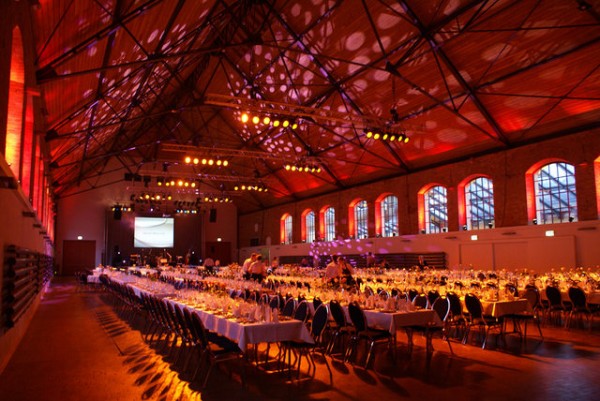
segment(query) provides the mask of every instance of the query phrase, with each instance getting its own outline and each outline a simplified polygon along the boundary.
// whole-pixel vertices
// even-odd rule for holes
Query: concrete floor
[[[444,341],[434,340],[435,351],[431,359],[426,358],[423,338],[417,338],[415,351],[410,356],[406,351],[404,334],[399,333],[398,357],[395,362],[385,355],[386,347],[381,347],[372,368],[367,370],[358,366],[329,359],[333,372],[333,385],[329,384],[328,372],[322,360],[317,360],[317,377],[290,381],[285,374],[266,372],[250,366],[246,367],[246,386],[242,387],[239,374],[239,366],[233,365],[214,369],[207,389],[200,389],[200,382],[190,382],[189,372],[182,372],[182,363],[175,365],[171,357],[142,342],[142,319],[124,320],[112,309],[109,294],[96,291],[77,292],[73,279],[56,278],[40,306],[23,341],[0,378],[0,401],[62,400],[216,400],[374,400],[387,399],[518,400],[596,400],[600,385],[600,329],[596,320],[593,332],[579,328],[568,330],[544,327],[544,342],[533,336],[523,350],[514,338],[509,338],[507,348],[493,349],[483,350],[478,346],[453,343],[455,355],[451,356]]]

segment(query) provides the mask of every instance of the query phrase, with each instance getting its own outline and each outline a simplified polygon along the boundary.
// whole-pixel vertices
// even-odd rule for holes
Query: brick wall
[[[576,175],[578,215],[580,221],[598,219],[594,165],[594,160],[600,156],[600,129],[571,135],[471,159],[440,167],[420,171],[407,175],[381,181],[248,214],[239,216],[239,248],[248,247],[252,238],[257,238],[259,245],[279,244],[280,217],[285,213],[293,215],[293,242],[300,242],[301,234],[300,218],[303,211],[309,207],[317,213],[325,204],[336,208],[336,233],[343,238],[348,237],[348,206],[351,201],[359,197],[367,200],[369,208],[369,236],[375,236],[374,218],[374,202],[379,195],[385,192],[392,192],[399,200],[399,235],[418,234],[418,212],[417,193],[424,186],[435,182],[448,188],[449,231],[459,231],[457,191],[457,185],[466,177],[475,174],[487,175],[493,180],[495,201],[495,227],[525,226],[529,224],[526,205],[525,173],[534,164],[545,159],[562,159],[576,166]],[[316,229],[319,233],[319,222],[317,216]]]

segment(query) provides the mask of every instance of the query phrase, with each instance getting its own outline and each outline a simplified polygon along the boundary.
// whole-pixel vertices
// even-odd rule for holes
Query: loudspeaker
[[[209,222],[214,223],[216,222],[217,216],[217,209],[213,208],[211,208],[209,214]]]
[[[122,215],[122,211],[119,209],[115,209],[113,213],[113,218],[116,220],[121,220]]]
[[[259,238],[251,238],[250,241],[250,246],[258,246],[259,244]]]

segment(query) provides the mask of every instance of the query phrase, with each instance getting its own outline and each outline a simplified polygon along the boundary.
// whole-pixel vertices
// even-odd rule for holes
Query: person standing
[[[256,261],[257,254],[256,253],[252,253],[250,257],[245,260],[242,266],[242,268],[243,278],[247,280],[251,278],[250,277],[251,273],[250,268],[253,262]]]
[[[338,263],[338,256],[333,256],[333,257],[330,263],[326,266],[325,277],[326,278],[328,282],[334,282],[340,278],[342,274],[341,271],[340,267]]]
[[[261,283],[266,276],[267,272],[266,266],[262,259],[262,255],[258,255],[257,257],[256,255],[256,260],[251,264],[250,269],[251,275],[251,279]]]

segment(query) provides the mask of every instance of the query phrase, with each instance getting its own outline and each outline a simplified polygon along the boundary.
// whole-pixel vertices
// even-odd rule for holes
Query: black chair
[[[307,300],[302,300],[304,301],[299,302],[298,306],[295,309],[293,313],[293,319],[298,320],[305,322],[307,322],[307,321],[309,317],[309,306]]]
[[[460,338],[462,341],[466,332],[467,320],[463,310],[463,306],[459,296],[454,292],[448,292],[446,295],[449,301],[450,305],[450,315],[447,319],[448,329],[449,333],[448,334],[449,337]]]
[[[302,357],[305,356],[308,362],[308,373],[312,372],[312,377],[314,377],[316,370],[316,364],[313,356],[316,351],[321,353],[329,372],[330,379],[330,383],[333,384],[333,375],[325,354],[328,346],[323,338],[323,334],[328,322],[328,318],[329,314],[326,305],[321,304],[315,311],[311,327],[311,335],[314,341],[313,343],[309,343],[301,341],[292,341],[287,344],[293,352],[297,353],[297,377],[300,377],[300,372]]]
[[[427,294],[427,308],[432,309],[435,302],[440,296],[439,292],[436,290],[430,290]]]
[[[409,301],[412,302],[417,295],[419,295],[419,292],[415,289],[409,289],[407,293],[407,296]]]
[[[369,327],[364,312],[356,301],[349,304],[348,308],[350,317],[355,329],[355,333],[350,336],[350,340],[346,354],[345,361],[349,360],[357,347],[358,343],[362,340],[366,341],[369,345],[364,367],[367,368],[371,359],[374,347],[378,343],[387,342],[389,351],[392,352],[392,356],[394,357],[395,349],[395,336],[387,330]]]
[[[323,302],[318,296],[315,296],[313,299],[313,309],[316,311],[320,305],[321,306],[323,303]]]
[[[450,307],[450,300],[445,296],[439,296],[433,303],[432,308],[439,318],[439,322],[429,322],[429,324],[423,325],[408,326],[406,330],[410,330],[409,339],[409,351],[412,351],[412,337],[414,331],[420,332],[424,334],[426,338],[426,349],[428,354],[430,354],[434,351],[432,339],[436,333],[441,333],[442,337],[448,344],[451,354],[453,354],[453,351],[448,334],[448,319],[451,314]]]
[[[568,310],[563,303],[561,293],[559,288],[554,286],[547,286],[545,292],[546,290],[546,296],[548,300],[548,306],[546,310],[547,320],[558,326],[562,326],[562,318],[563,314]]]
[[[478,329],[480,333],[483,331],[483,338],[482,349],[485,349],[489,332],[494,329],[497,329],[499,333],[497,338],[503,338],[503,320],[490,316],[484,315],[482,305],[479,299],[476,295],[470,293],[465,295],[465,304],[469,313],[469,319],[465,335],[463,341],[466,345],[470,333],[473,328]]]
[[[292,317],[296,308],[296,302],[294,298],[289,298],[285,303],[285,304],[282,311],[282,315],[288,317]]]
[[[419,294],[413,298],[412,302],[416,309],[426,309],[428,304],[428,300],[426,295],[424,294]]]
[[[579,318],[583,325],[583,317],[585,317],[588,323],[590,331],[592,327],[591,323],[591,319],[593,314],[587,303],[586,293],[580,287],[573,286],[568,289],[568,295],[572,306],[566,319],[565,323],[565,327],[569,328],[572,321],[574,317]]]
[[[332,354],[338,340],[342,340],[342,357],[344,357],[346,352],[346,348],[343,344],[343,340],[354,333],[354,327],[347,322],[345,312],[337,300],[331,300],[329,303],[329,310],[334,321],[329,324],[331,331],[331,336],[326,350],[328,354]]]
[[[224,362],[234,360],[239,361],[242,370],[241,375],[242,385],[244,385],[244,375],[245,377],[243,362],[243,354],[236,343],[224,337],[215,335],[209,340],[208,332],[204,326],[200,318],[197,314],[192,314],[193,333],[196,337],[195,342],[201,354],[200,360],[194,373],[193,380],[195,380],[203,365],[202,359],[205,358],[209,364],[209,366],[202,383],[202,388],[206,387],[210,374],[214,365]]]

